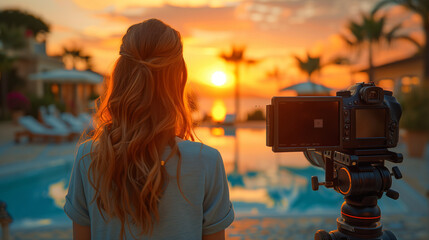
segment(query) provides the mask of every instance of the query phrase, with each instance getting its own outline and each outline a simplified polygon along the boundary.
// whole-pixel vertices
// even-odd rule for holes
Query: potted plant
[[[419,86],[412,88],[410,92],[401,95],[399,99],[402,107],[402,115],[400,123],[400,127],[406,130],[405,141],[406,141],[408,153],[410,157],[417,157],[421,158],[423,156],[427,142],[429,139],[429,96],[427,92],[428,87]]]
[[[7,96],[7,106],[9,110],[11,113],[13,122],[16,124],[18,123],[18,119],[25,114],[25,111],[29,108],[30,104],[30,102],[27,97],[25,97],[22,93],[14,91],[15,92],[10,92]]]

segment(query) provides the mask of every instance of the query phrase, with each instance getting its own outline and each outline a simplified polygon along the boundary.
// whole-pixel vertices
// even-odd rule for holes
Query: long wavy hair
[[[187,71],[183,56],[183,48],[180,33],[158,19],[150,19],[141,23],[131,26],[123,37],[119,56],[113,69],[110,79],[106,82],[107,88],[105,93],[100,99],[95,116],[95,129],[91,139],[93,143],[91,149],[91,162],[88,173],[88,177],[95,190],[94,199],[102,216],[115,217],[121,221],[121,240],[127,225],[129,231],[132,224],[142,229],[141,234],[151,234],[155,223],[159,220],[158,205],[168,182],[168,177],[164,164],[175,155],[179,155],[179,161],[177,169],[177,180],[180,190],[180,167],[181,159],[175,137],[194,140],[191,120],[186,100],[185,89],[187,78]],[[168,145],[172,150],[167,159],[162,159],[164,150]]]

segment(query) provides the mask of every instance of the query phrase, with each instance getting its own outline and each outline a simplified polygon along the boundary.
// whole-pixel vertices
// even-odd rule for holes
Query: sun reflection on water
[[[67,194],[67,189],[65,180],[61,180],[61,181],[54,183],[49,186],[49,195],[54,201],[55,206],[62,209],[64,207],[65,203],[65,198]]]
[[[221,100],[216,100],[213,105],[211,112],[213,121],[218,122],[223,122],[225,118],[226,114],[226,108],[225,103]]]

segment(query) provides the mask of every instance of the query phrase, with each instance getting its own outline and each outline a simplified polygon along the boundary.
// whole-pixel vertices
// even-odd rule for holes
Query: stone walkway
[[[314,233],[319,229],[323,229],[328,231],[336,229],[336,222],[334,218],[318,217],[300,217],[296,218],[242,218],[236,219],[230,227],[226,231],[226,240],[273,240],[277,239],[304,240],[314,239]],[[382,220],[385,229],[392,231],[398,239],[405,240],[429,240],[429,220],[427,216],[389,216]],[[38,240],[47,239],[72,240],[72,228],[65,229],[48,229],[42,230],[24,231],[13,233],[13,240]]]

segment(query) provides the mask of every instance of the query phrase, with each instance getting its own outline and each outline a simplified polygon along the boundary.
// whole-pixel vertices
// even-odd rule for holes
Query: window
[[[412,88],[413,87],[419,85],[420,81],[420,78],[416,76],[405,76],[401,78],[401,91],[404,93],[409,93]]]

